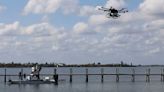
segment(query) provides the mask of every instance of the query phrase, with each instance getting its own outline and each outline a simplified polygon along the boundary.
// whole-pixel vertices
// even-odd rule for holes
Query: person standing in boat
[[[31,77],[34,78],[36,77],[39,81],[40,77],[40,75],[41,67],[37,65],[34,67],[32,67]]]
[[[36,75],[37,79],[40,79],[40,75],[41,67],[37,65],[36,66]]]
[[[22,72],[19,72],[18,76],[19,74],[19,79],[22,79]]]

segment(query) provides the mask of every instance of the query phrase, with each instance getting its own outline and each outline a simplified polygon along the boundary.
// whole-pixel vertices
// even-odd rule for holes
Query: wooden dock
[[[120,80],[120,76],[124,76],[131,77],[131,81],[133,82],[137,81],[136,78],[136,76],[145,76],[145,80],[146,82],[150,82],[151,75],[152,76],[159,76],[160,78],[159,80],[162,82],[164,82],[164,69],[161,69],[161,73],[159,74],[151,74],[151,69],[146,69],[146,72],[141,74],[140,72],[140,74],[136,74],[135,71],[135,69],[130,70],[133,72],[131,73],[119,73],[119,68],[116,68],[116,69],[115,73],[104,73],[104,68],[101,68],[100,73],[89,73],[88,70],[89,72],[88,68],[86,68],[85,73],[73,73],[73,69],[71,68],[70,67],[70,72],[66,74],[67,73],[61,74],[63,73],[58,73],[57,75],[57,69],[54,69],[54,73],[52,74],[40,74],[40,76],[51,76],[58,75],[59,77],[62,76],[67,76],[69,77],[69,81],[71,84],[73,80],[73,76],[85,76],[85,79],[86,83],[89,82],[89,76],[100,76],[100,79],[103,84],[104,80],[104,76],[115,76],[116,82],[119,82]],[[4,77],[4,82],[8,81],[7,80],[7,77],[16,76],[20,76],[20,75],[16,74],[7,74],[7,69],[4,69],[4,74],[1,74],[0,76],[3,77]],[[22,68],[21,71],[22,73],[23,74],[23,70]],[[23,79],[23,76],[22,74],[21,77],[22,76]],[[30,75],[25,75],[28,76]]]

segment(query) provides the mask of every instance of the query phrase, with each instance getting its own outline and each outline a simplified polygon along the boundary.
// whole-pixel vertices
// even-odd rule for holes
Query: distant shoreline
[[[106,65],[92,65],[94,66],[90,65],[89,66],[87,65],[72,65],[58,66],[53,65],[55,66],[50,65],[52,66],[45,65],[41,65],[41,67],[138,67],[136,66],[122,66],[114,65],[112,66],[108,65],[110,66]],[[6,66],[0,66],[0,68],[5,68],[3,67],[10,68],[15,68],[28,67],[32,67],[36,65],[24,66],[18,66],[10,65],[12,66],[8,65],[10,66],[6,65],[8,66],[4,65]]]
[[[57,63],[46,63],[48,62],[44,63],[16,63],[13,62],[9,63],[0,63],[0,68],[7,67],[11,68],[10,67],[14,68],[14,67],[18,68],[21,67],[19,68],[24,67],[32,67],[36,65],[36,64],[42,67],[164,67],[164,65],[156,65],[158,64],[154,65],[156,64],[152,65],[134,65],[131,63],[132,64],[127,64],[123,62],[122,62],[119,64],[106,64],[96,63],[82,64],[69,64],[59,63],[61,64]]]

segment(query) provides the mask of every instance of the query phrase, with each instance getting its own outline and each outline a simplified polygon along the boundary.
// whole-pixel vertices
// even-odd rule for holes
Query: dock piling
[[[86,69],[86,83],[88,83],[88,69]]]
[[[23,80],[23,68],[21,68],[21,80]]]
[[[101,68],[101,81],[103,84],[104,80],[104,70],[105,69]]]
[[[72,68],[70,68],[70,83],[72,83],[72,72],[73,74]]]
[[[164,69],[161,69],[161,82],[164,82]]]
[[[135,82],[135,69],[132,69],[132,82]]]
[[[116,82],[119,82],[119,70],[120,69],[116,68]]]
[[[5,67],[4,74],[4,81],[6,84],[6,71],[7,71]]]
[[[161,69],[161,82],[163,82],[163,69]]]
[[[146,70],[146,82],[150,82],[150,68]]]
[[[57,69],[55,67],[54,71],[54,75],[58,74],[57,73]]]
[[[164,69],[162,69],[163,71],[162,70],[162,75],[163,81],[161,82],[164,82]]]
[[[54,73],[53,77],[55,81],[55,84],[58,85],[58,78],[57,69],[55,67],[54,72]]]

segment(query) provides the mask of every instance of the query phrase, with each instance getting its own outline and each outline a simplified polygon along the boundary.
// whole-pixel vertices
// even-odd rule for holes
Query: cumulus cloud
[[[0,34],[2,38],[1,39],[1,44],[0,48],[2,49],[6,48],[6,51],[9,48],[13,47],[12,51],[16,49],[18,49],[23,52],[24,50],[28,50],[34,53],[33,50],[37,50],[41,49],[45,50],[46,49],[52,50],[52,46],[54,49],[54,46],[58,46],[58,44],[59,40],[63,39],[66,35],[63,28],[57,28],[50,24],[46,22],[39,23],[37,24],[33,24],[28,26],[24,26],[19,23],[21,22],[16,21],[16,22],[9,24],[5,24],[1,23],[0,26]]]
[[[67,13],[65,14],[72,12],[74,12],[76,9],[76,5],[77,7],[78,1],[76,0],[29,0],[27,4],[24,9],[23,14],[27,15],[27,14],[31,13],[38,14],[45,14],[54,13],[60,8],[62,9],[63,13]]]
[[[162,19],[158,20],[155,20],[150,22],[146,24],[145,25],[146,28],[150,30],[155,29],[164,29],[163,23],[164,25],[164,20]]]
[[[49,36],[54,32],[55,32],[54,28],[52,27],[54,26],[52,26],[47,23],[41,23],[39,24],[34,24],[25,28],[24,29],[22,32],[24,34],[38,36]]]
[[[152,2],[152,0],[144,0],[140,6],[132,12],[121,15],[119,19],[114,19],[106,18],[105,14],[99,11],[96,11],[94,6],[85,5],[83,6],[77,6],[78,2],[79,1],[69,0],[29,0],[28,4],[24,7],[24,14],[28,14],[33,13],[37,14],[46,13],[46,14],[53,13],[62,8],[64,14],[75,12],[77,13],[77,17],[81,20],[73,25],[71,29],[68,28],[66,29],[62,27],[56,27],[52,24],[47,21],[49,20],[48,16],[43,16],[41,23],[33,24],[26,26],[21,25],[17,20],[16,22],[7,24],[1,23],[0,26],[0,34],[3,39],[1,39],[0,48],[2,50],[6,49],[7,50],[12,50],[8,47],[16,49],[12,52],[18,51],[18,50],[22,53],[26,53],[26,55],[36,55],[43,56],[43,54],[52,55],[51,59],[55,57],[60,59],[58,60],[67,60],[66,57],[69,59],[72,55],[73,59],[77,58],[73,55],[79,55],[78,57],[81,59],[80,55],[83,55],[89,59],[92,55],[97,61],[97,58],[103,58],[102,60],[106,59],[107,63],[109,61],[109,57],[111,57],[115,60],[121,60],[121,59],[131,58],[142,57],[146,57],[151,55],[155,55],[159,53],[163,53],[164,49],[163,45],[164,35],[163,24],[164,22],[162,18],[158,18],[148,17],[152,15],[151,14],[147,14],[149,9],[153,9],[151,13],[155,10],[149,6]],[[104,6],[108,7],[112,6],[118,8],[126,6],[125,0],[108,0]],[[17,33],[18,36],[14,36],[6,37],[4,36],[12,33]],[[89,32],[95,32],[98,34],[90,35],[85,35]],[[152,14],[160,15],[160,14],[156,12]],[[159,5],[155,3],[152,7]],[[80,18],[84,18],[84,15],[86,19],[82,20]],[[82,33],[84,35],[78,35]],[[55,51],[57,53],[54,55]]]
[[[33,13],[50,13],[54,12],[59,8],[61,1],[62,0],[29,0],[27,4],[24,9],[24,14]]]
[[[145,11],[140,9],[142,8],[143,9],[149,5],[155,8],[156,4],[153,6],[153,4],[151,5],[151,0],[144,0],[139,7],[127,14],[122,14],[120,18],[115,20],[110,19],[106,18],[105,14],[103,13],[89,13],[94,9],[88,6],[82,9],[83,11],[82,15],[86,15],[87,12],[88,16],[88,21],[84,23],[87,24],[89,30],[95,31],[99,33],[99,35],[92,36],[96,41],[96,43],[90,44],[92,42],[84,43],[87,41],[85,40],[80,40],[79,44],[81,43],[85,44],[84,48],[86,49],[90,49],[90,51],[100,52],[105,53],[115,53],[116,52],[123,56],[126,51],[127,55],[138,55],[136,56],[143,55],[150,55],[158,53],[162,53],[161,45],[162,46],[164,45],[161,39],[163,39],[162,32],[163,34],[163,28],[162,23],[163,25],[163,20],[159,18],[157,19],[150,16],[152,15],[148,14],[145,14],[147,13],[142,11]],[[116,6],[116,8],[118,8],[126,6],[126,0],[108,0],[104,6],[108,7],[112,6]],[[80,29],[79,25],[77,27],[73,29]],[[146,5],[146,3],[150,3],[149,4]],[[92,49],[88,47],[93,47]],[[153,2],[157,2],[159,1],[155,1]],[[158,9],[160,9],[159,6]]]
[[[109,7],[117,8],[121,8],[126,6],[126,4],[125,0],[108,0],[105,6],[106,7],[111,8]]]
[[[99,15],[91,15],[89,19],[89,23],[92,25],[98,25],[103,24],[109,21],[108,18],[105,18],[107,17],[101,14],[97,14]]]
[[[163,4],[164,6],[164,1],[162,0],[144,0],[144,2],[140,4],[139,9],[143,12],[148,14],[152,14],[159,15],[160,13],[161,17],[164,13],[164,8]]]
[[[16,22],[9,24],[0,23],[0,35],[9,35],[13,33],[14,33],[14,31],[18,30],[19,26],[19,22],[17,20]]]
[[[64,1],[61,0],[62,2],[61,6],[60,6],[64,14],[67,14],[77,12],[79,10],[79,6],[77,5],[79,5],[79,1],[77,0],[62,0]]]
[[[85,33],[83,32],[87,31],[88,25],[82,22],[78,22],[80,23],[75,24],[73,28],[74,32],[79,33]]]
[[[98,10],[93,6],[86,5],[79,8],[81,9],[78,11],[80,11],[79,14],[81,16],[89,16],[93,14],[98,14]]]
[[[153,49],[152,49],[145,53],[145,55],[150,55],[155,54],[159,52],[160,52],[160,48],[155,48]]]

